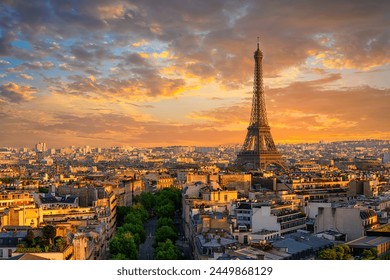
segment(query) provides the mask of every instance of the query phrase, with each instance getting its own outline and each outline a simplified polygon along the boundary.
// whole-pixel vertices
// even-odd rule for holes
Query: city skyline
[[[260,35],[260,47],[264,54],[263,62],[265,93],[268,118],[276,144],[365,139],[390,139],[390,82],[386,77],[390,75],[389,18],[384,13],[390,7],[386,1],[325,1],[309,4],[305,1],[294,1],[293,6],[284,1],[173,1],[168,4],[150,0],[133,3],[126,1],[42,1],[34,2],[16,1],[0,4],[0,127],[1,133],[0,146],[32,147],[39,142],[47,142],[49,147],[80,146],[87,145],[103,147],[120,146],[211,146],[243,143],[250,117],[253,80],[253,53],[256,49],[256,38]]]

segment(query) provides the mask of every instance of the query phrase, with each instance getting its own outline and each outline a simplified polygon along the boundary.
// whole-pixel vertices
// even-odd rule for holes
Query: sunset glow
[[[20,1],[2,1],[0,8],[0,146],[30,147],[39,142],[46,142],[51,147],[86,145],[105,147],[116,146],[152,146],[185,145],[211,146],[243,143],[250,117],[256,37],[260,36],[260,47],[264,53],[263,70],[268,120],[276,143],[287,143],[366,139],[390,139],[390,18],[385,14],[390,8],[389,1],[316,1],[312,3],[305,1],[162,1],[151,0],[141,1]]]

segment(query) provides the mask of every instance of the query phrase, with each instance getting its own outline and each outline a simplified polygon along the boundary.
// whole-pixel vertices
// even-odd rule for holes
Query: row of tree
[[[145,208],[152,216],[157,215],[158,217],[162,217],[173,216],[175,209],[181,209],[181,190],[173,187],[165,188],[155,193],[156,194],[146,192],[139,195],[134,198],[134,203],[141,203]]]
[[[319,259],[328,260],[349,260],[354,259],[351,253],[352,253],[351,249],[348,245],[344,244],[340,244],[332,248],[325,249],[321,251],[317,254]],[[376,248],[370,248],[372,249],[367,249],[363,250],[361,256],[359,257],[363,260],[373,260],[378,258],[378,252]]]
[[[174,244],[177,238],[177,234],[175,229],[173,220],[176,209],[180,209],[181,205],[181,191],[175,188],[166,188],[156,193],[144,193],[134,198],[134,205],[131,207],[117,207],[117,230],[115,235],[110,244],[111,259],[137,259],[139,246],[142,243],[146,241],[146,233],[144,227],[144,223],[151,217],[157,216],[158,220],[158,225],[155,234],[155,259],[179,259],[180,253]]]
[[[154,258],[158,260],[171,260],[180,259],[181,255],[180,252],[175,245],[175,241],[177,240],[177,232],[174,223],[174,219],[175,211],[181,208],[181,191],[175,188],[167,188],[162,190],[155,195],[155,201],[153,211],[158,217],[157,228],[155,234],[154,254]]]
[[[147,221],[149,217],[148,213],[142,205],[138,203],[130,207],[118,207],[117,216],[117,229],[114,237],[109,244],[111,256],[112,259],[122,260],[129,259],[137,259],[138,255],[139,245],[146,241],[146,233],[143,224]]]

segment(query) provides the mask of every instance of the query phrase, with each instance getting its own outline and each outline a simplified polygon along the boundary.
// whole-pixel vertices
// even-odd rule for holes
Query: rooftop
[[[390,237],[378,236],[366,236],[352,241],[348,243],[349,246],[357,248],[369,248],[376,247],[382,244],[390,242]]]

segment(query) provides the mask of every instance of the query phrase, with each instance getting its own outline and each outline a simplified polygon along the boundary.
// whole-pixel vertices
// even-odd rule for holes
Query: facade
[[[194,259],[199,260],[216,259],[224,253],[226,249],[237,243],[237,242],[230,233],[231,229],[230,223],[226,212],[216,212],[208,209],[204,209],[192,209],[191,218],[190,237],[190,244],[193,250]]]
[[[347,192],[349,185],[350,180],[332,180],[325,178],[319,178],[315,179],[303,179],[293,180],[283,183],[277,183],[276,190],[287,190],[306,197],[309,201],[318,201],[320,200],[333,202],[342,201],[347,201]]]
[[[233,202],[231,207],[233,219],[232,226],[233,234],[236,240],[240,243],[247,244],[257,242],[266,241],[287,233],[294,232],[301,229],[305,229],[306,215],[298,209],[295,205],[288,203],[284,203],[272,205],[266,202],[244,201]]]
[[[33,195],[28,192],[22,191],[4,191],[0,192],[0,209],[3,208],[7,208],[11,207],[20,206],[35,205],[34,199]]]
[[[8,231],[4,232],[0,232],[0,260],[3,259],[8,259],[12,257],[14,252],[15,252],[18,244],[20,244],[27,235],[27,231]]]
[[[251,188],[252,184],[252,174],[222,174],[220,175],[219,176],[219,184],[224,188],[230,190],[236,190],[240,193],[247,196]]]
[[[175,183],[174,178],[170,176],[170,175],[166,173],[155,172],[151,172],[149,173],[144,175],[143,178],[145,186],[150,186],[152,191],[160,190],[164,188],[174,187]]]
[[[359,195],[363,195],[366,197],[374,197],[378,196],[379,192],[379,181],[377,180],[351,180],[353,181],[349,182],[348,188],[348,192],[347,192],[349,197],[355,197]]]
[[[364,209],[349,207],[339,207],[334,206],[330,207],[318,207],[318,213],[315,219],[314,232],[315,233],[323,232],[329,230],[333,230],[342,233],[346,235],[346,241],[351,241],[358,238],[365,236],[367,230],[369,230],[378,227],[378,220],[375,211],[368,209]]]

